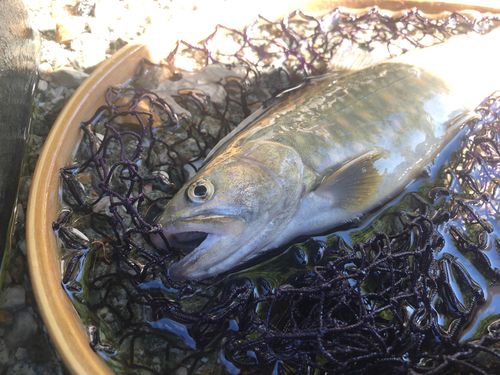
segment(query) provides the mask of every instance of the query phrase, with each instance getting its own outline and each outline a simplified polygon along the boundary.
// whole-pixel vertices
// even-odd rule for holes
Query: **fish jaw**
[[[250,249],[247,245],[245,249],[241,247],[241,242],[244,241],[246,236],[221,236],[213,234],[209,234],[200,246],[174,264],[169,270],[169,276],[175,281],[199,280],[220,274],[234,267],[235,264],[240,264],[242,259],[246,257]]]
[[[289,218],[294,217],[288,213],[284,215],[273,215],[267,212],[261,215],[260,220],[244,222],[243,218],[227,217],[223,219],[225,225],[231,225],[231,229],[215,230],[205,229],[210,232],[203,241],[193,250],[169,268],[169,276],[176,282],[196,281],[223,274],[245,263],[266,251],[282,244],[275,244],[276,237],[289,225]],[[181,228],[180,224],[174,223],[171,228]],[[187,225],[182,229],[199,229]],[[240,231],[244,225],[244,230]]]
[[[165,236],[170,244],[179,249],[188,249],[190,252],[169,268],[169,276],[175,281],[198,280],[220,274],[244,262],[255,255],[253,251],[266,243],[266,227],[269,221],[267,215],[263,215],[262,220],[247,223],[243,217],[229,214],[202,214],[175,218],[171,216],[171,221],[162,223]],[[191,240],[202,240],[189,248]],[[189,244],[184,247],[180,240]],[[201,238],[197,235],[201,233],[205,234]]]
[[[289,219],[294,216],[285,210],[284,215],[274,215],[268,212],[262,212],[259,220],[246,221],[240,217],[226,216],[219,222],[221,226],[226,224],[229,228],[216,228],[205,227],[207,235],[201,243],[189,253],[171,266],[169,270],[170,277],[175,281],[195,281],[222,274],[244,264],[264,252],[280,245],[275,243],[276,237],[289,225]],[[195,226],[173,223],[171,227],[175,231],[182,229],[187,230],[199,229],[198,223]],[[171,236],[170,232],[167,237]]]
[[[164,224],[164,233],[169,243],[174,246],[185,250],[190,248],[190,242],[198,240],[206,241],[203,237],[210,237],[211,239],[224,236],[236,236],[241,234],[246,229],[245,221],[242,217],[231,215],[209,214],[203,214],[194,216],[182,217]]]

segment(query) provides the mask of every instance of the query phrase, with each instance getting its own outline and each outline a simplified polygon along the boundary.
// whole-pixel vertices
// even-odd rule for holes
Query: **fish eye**
[[[204,180],[199,180],[195,182],[188,188],[187,193],[188,197],[192,202],[199,203],[205,202],[209,200],[213,195],[215,190],[213,185],[210,181]]]

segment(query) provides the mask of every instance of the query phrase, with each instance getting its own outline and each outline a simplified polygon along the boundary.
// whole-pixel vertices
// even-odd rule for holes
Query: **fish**
[[[298,237],[331,233],[337,229],[359,226],[380,209],[399,196],[422,175],[422,171],[431,164],[443,148],[458,135],[465,124],[478,115],[472,110],[486,97],[500,88],[500,74],[495,73],[498,62],[494,46],[500,41],[499,31],[494,31],[486,35],[466,38],[455,38],[440,45],[429,47],[365,67],[308,79],[299,87],[285,92],[247,118],[213,148],[200,169],[173,197],[157,221],[170,245],[184,251],[185,255],[170,267],[169,274],[174,281],[195,281],[219,275],[246,264],[272,250],[282,247]]]

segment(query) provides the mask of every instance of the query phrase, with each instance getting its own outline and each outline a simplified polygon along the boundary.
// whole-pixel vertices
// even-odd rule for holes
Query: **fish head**
[[[301,195],[303,191],[302,172],[303,168],[299,155],[293,148],[269,141],[250,141],[239,147],[233,147],[213,159],[198,172],[170,201],[158,221],[170,245],[188,253],[170,268],[170,276],[175,280],[197,280],[222,273],[233,268],[258,255],[288,223],[300,204]]]

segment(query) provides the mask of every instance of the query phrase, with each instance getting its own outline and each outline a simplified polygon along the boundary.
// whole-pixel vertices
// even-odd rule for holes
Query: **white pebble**
[[[44,80],[39,80],[38,87],[38,88],[40,91],[44,91],[48,89],[48,82]]]

